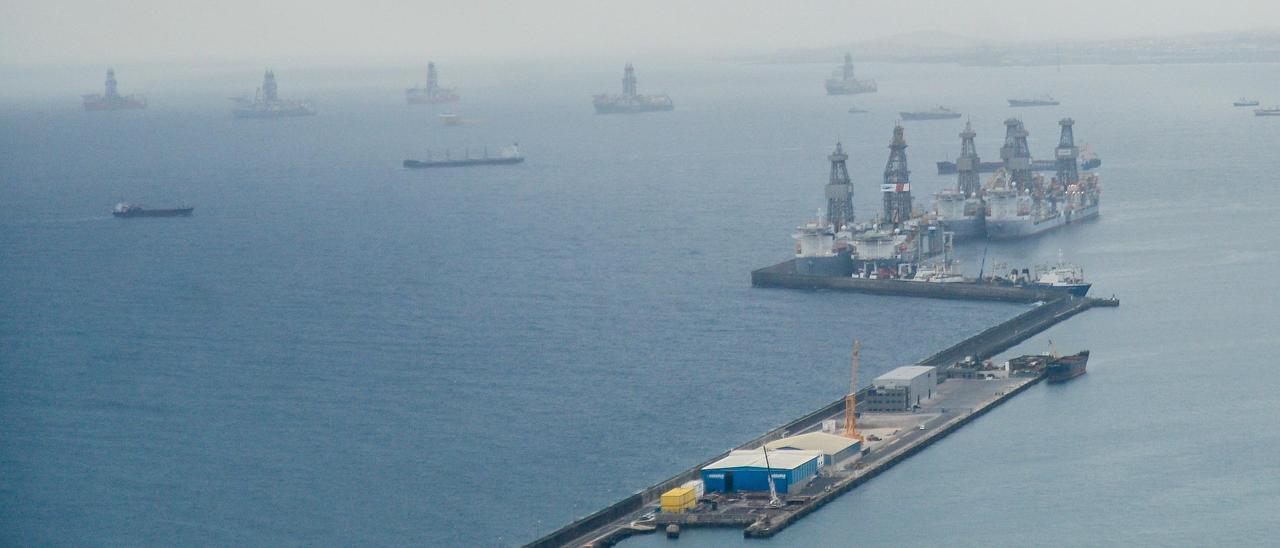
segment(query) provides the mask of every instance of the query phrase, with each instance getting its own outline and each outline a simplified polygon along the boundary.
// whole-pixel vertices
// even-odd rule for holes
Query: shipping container
[[[697,496],[696,492],[693,488],[685,487],[676,487],[662,494],[660,498],[662,511],[670,513],[680,513],[693,508],[697,507]]]

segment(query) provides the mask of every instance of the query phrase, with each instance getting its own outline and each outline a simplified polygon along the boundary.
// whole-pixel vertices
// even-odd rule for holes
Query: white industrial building
[[[877,377],[873,382],[873,387],[866,400],[867,410],[873,412],[905,411],[931,398],[934,390],[940,381],[936,366],[903,366]]]

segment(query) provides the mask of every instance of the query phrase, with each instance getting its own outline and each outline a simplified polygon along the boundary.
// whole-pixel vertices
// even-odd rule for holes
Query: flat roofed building
[[[937,368],[932,366],[903,366],[877,377],[873,382],[873,388],[866,399],[866,410],[874,412],[905,411],[932,397],[932,390],[940,381],[937,374]]]
[[[771,450],[804,450],[821,452],[824,458],[824,465],[832,465],[857,456],[861,448],[861,444],[859,440],[824,432],[811,432],[794,436],[783,438],[766,443],[765,447]]]
[[[824,456],[818,451],[786,450],[770,450],[766,453],[760,449],[732,451],[729,455],[703,468],[700,472],[707,492],[769,491],[769,477],[773,478],[775,489],[780,493],[793,493],[807,485],[816,475]]]

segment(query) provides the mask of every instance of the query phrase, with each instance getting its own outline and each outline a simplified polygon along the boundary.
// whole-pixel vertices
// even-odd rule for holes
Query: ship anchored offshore
[[[637,82],[632,64],[628,62],[624,68],[624,76],[622,80],[623,93],[619,95],[599,94],[592,98],[596,114],[626,113],[635,113],[657,111],[671,111],[674,107],[673,101],[667,94],[647,95],[637,94]]]
[[[124,96],[119,94],[114,70],[109,68],[106,73],[104,94],[89,94],[83,95],[83,103],[85,111],[100,111],[123,110],[142,109],[147,107],[146,99],[139,95],[130,95]]]
[[[1060,121],[1061,131],[1059,145],[1055,150],[1055,175],[1047,184],[1043,176],[1034,173],[1026,138],[1028,134],[1020,120],[1012,118],[1005,121],[1006,129],[1005,145],[1001,149],[1002,166],[985,186],[979,186],[979,174],[981,163],[974,145],[974,133],[969,123],[961,134],[961,156],[956,160],[957,187],[935,193],[935,210],[938,222],[958,240],[984,237],[994,240],[1006,240],[1030,236],[1098,216],[1101,188],[1096,174],[1080,174],[1079,163],[1080,151],[1074,144],[1073,130],[1074,120],[1067,118]]]
[[[845,95],[877,92],[876,80],[860,80],[855,77],[851,53],[846,53],[844,57],[844,64],[832,74],[825,82],[825,87],[828,95]]]
[[[236,104],[231,111],[235,118],[268,118],[291,117],[315,115],[316,111],[312,103],[308,100],[291,100],[279,98],[276,80],[273,71],[267,70],[264,75],[263,84],[257,91],[254,98],[243,97],[231,98]]]
[[[406,89],[406,101],[410,104],[432,104],[451,103],[459,101],[459,97],[455,92],[455,88],[445,88],[440,86],[438,75],[434,62],[429,61],[427,65],[427,78],[425,87],[415,87]]]

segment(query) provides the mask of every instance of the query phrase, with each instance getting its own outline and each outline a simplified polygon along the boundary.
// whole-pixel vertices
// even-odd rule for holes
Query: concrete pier
[[[870,442],[870,452],[857,467],[815,483],[808,492],[787,497],[787,505],[779,509],[765,509],[762,502],[736,501],[737,507],[713,513],[659,514],[662,523],[678,523],[682,528],[703,527],[745,527],[744,534],[749,537],[769,537],[792,523],[942,438],[1041,380],[1040,376],[1015,376],[998,381],[950,380],[939,386],[939,395],[918,413],[879,414],[863,413],[860,422],[874,429],[877,421],[894,426],[895,433],[880,443]],[[726,456],[725,452],[583,518],[525,546],[532,547],[575,546],[610,546],[632,535],[652,532],[655,528],[632,525],[652,509],[662,493],[698,477],[701,468]],[[1116,300],[1068,297],[1057,297],[969,338],[922,361],[920,365],[945,366],[968,357],[987,359],[1081,312],[1097,306],[1119,306]],[[842,398],[735,448],[757,448],[772,440],[819,429],[823,420],[842,416],[845,406]]]
[[[848,275],[815,275],[807,272],[812,269],[805,268],[807,259],[791,259],[781,263],[753,271],[751,275],[752,286],[799,289],[822,289],[865,293],[869,294],[968,300],[987,300],[1026,303],[1055,300],[1063,297],[1063,292],[1025,286],[1008,286],[961,283],[938,283],[890,279],[875,279],[855,278]]]

